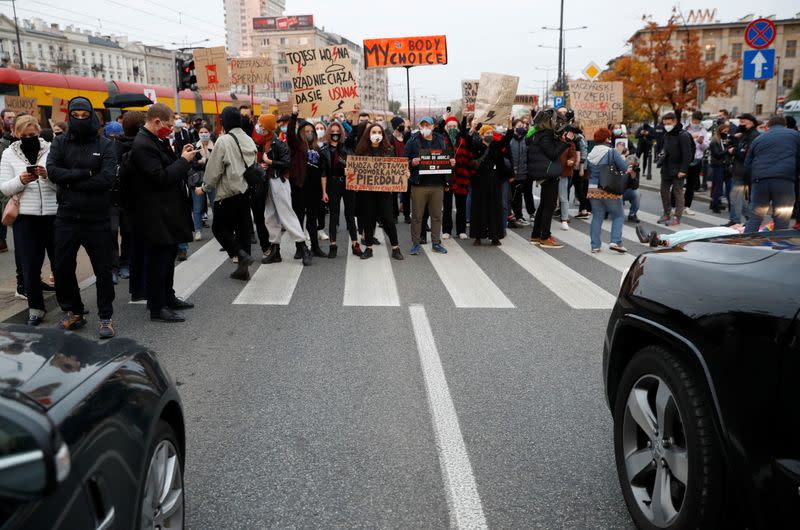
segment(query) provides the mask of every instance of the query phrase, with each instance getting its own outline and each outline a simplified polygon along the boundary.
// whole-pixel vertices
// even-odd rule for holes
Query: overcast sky
[[[424,104],[423,96],[445,101],[461,97],[460,80],[480,77],[481,70],[520,76],[519,93],[541,93],[546,79],[552,81],[556,74],[558,32],[543,30],[542,26],[558,27],[560,2],[553,0],[286,0],[286,14],[313,14],[317,25],[357,42],[372,38],[446,34],[448,46],[449,64],[445,66],[421,67],[411,69],[411,88],[416,90],[418,104]],[[66,3],[61,0],[17,0],[18,17],[23,18],[37,16],[51,22],[70,24],[106,33],[124,34],[150,44],[192,43],[210,37],[209,45],[224,45],[223,0],[195,0],[184,2],[157,0],[86,0]],[[572,75],[578,77],[582,69],[592,60],[601,65],[626,51],[626,40],[643,25],[642,15],[651,15],[659,22],[666,22],[674,4],[666,0],[655,2],[602,2],[586,0],[565,0],[564,28],[585,26],[589,28],[565,32],[565,47],[582,46],[566,51],[566,69]],[[792,18],[800,8],[795,0],[724,0],[715,17],[724,22],[733,21],[750,13],[760,16],[776,15],[780,18]],[[405,69],[389,70],[390,95],[405,102]],[[714,7],[702,2],[678,3],[685,15],[691,9]],[[11,3],[1,2],[0,12],[11,16]],[[185,5],[185,14],[178,15],[178,7]]]

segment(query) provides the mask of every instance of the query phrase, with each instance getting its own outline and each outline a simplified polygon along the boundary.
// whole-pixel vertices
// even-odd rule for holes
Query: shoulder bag
[[[246,162],[238,140],[235,135],[231,134],[230,135],[236,143],[238,149],[243,162],[245,166],[245,170],[243,176],[249,187],[256,188],[264,185],[267,181],[266,172],[258,163],[258,158],[256,155],[256,160],[253,164],[249,165]]]
[[[12,226],[18,217],[20,210],[20,199],[24,190],[18,194],[11,196],[2,213],[2,224],[6,226]]]
[[[611,147],[607,153],[608,163],[600,165],[599,170],[599,178],[598,187],[603,190],[611,194],[618,195],[623,195],[628,186],[629,177],[626,172],[620,170],[613,162],[611,155]]]

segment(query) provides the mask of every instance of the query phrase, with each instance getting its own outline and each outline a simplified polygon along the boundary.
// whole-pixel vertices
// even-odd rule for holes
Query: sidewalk
[[[12,230],[9,226],[7,240],[9,251],[0,254],[0,322],[5,321],[20,313],[24,314],[23,320],[27,320],[27,301],[15,298],[16,286],[16,271]],[[77,279],[82,289],[94,284],[94,277],[90,262],[85,250],[81,247],[77,259]],[[45,292],[45,304],[48,311],[56,310],[55,292]],[[48,281],[51,271],[49,260],[45,257],[44,264],[42,268],[42,280]]]
[[[661,170],[653,164],[652,171],[652,179],[648,180],[642,173],[639,180],[640,184],[640,188],[649,190],[651,191],[660,192],[661,178]],[[696,190],[694,196],[694,201],[701,201],[710,204],[711,200],[710,193],[710,187],[708,191],[704,191]],[[702,182],[702,175],[701,177],[701,184]]]

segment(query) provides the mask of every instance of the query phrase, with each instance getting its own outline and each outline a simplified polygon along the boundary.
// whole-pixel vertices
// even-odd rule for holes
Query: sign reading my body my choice
[[[425,36],[364,40],[363,44],[364,50],[365,68],[379,68],[412,66],[441,65],[448,64],[446,36]]]

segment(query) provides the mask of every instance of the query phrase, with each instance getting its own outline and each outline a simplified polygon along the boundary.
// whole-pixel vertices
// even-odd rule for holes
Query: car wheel
[[[145,480],[141,487],[140,523],[138,528],[150,530],[158,528],[182,529],[184,525],[184,499],[183,464],[176,437],[173,429],[167,422],[160,420],[157,425],[156,433],[148,452],[147,464]]]
[[[701,380],[693,370],[667,349],[649,345],[636,353],[626,368],[620,381],[615,403],[614,445],[617,471],[626,504],[638,527],[648,529],[716,528],[721,512],[723,492],[722,467],[712,420],[712,411]]]

